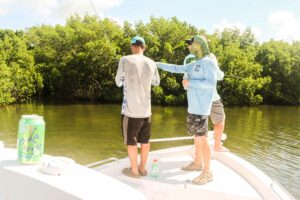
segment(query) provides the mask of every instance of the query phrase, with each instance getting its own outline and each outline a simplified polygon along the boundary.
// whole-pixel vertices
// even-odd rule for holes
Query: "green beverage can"
[[[45,126],[45,123],[42,116],[34,115],[22,115],[22,116],[19,122],[18,133],[17,147],[18,155],[18,159],[21,163],[28,164],[37,164],[41,162],[41,159],[43,155],[44,149]]]

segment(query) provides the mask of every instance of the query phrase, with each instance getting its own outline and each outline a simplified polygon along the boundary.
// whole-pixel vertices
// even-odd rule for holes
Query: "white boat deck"
[[[192,161],[191,153],[194,150],[189,146],[151,152],[149,156],[148,168],[148,174],[150,174],[151,162],[154,159],[158,159],[158,164],[160,172],[160,176],[156,179],[148,175],[139,179],[127,177],[122,174],[122,169],[129,166],[129,162],[128,158],[117,161],[113,163],[106,164],[95,168],[96,170],[115,178],[137,189],[146,195],[147,199],[161,199],[178,200],[187,199],[191,200],[195,199],[224,200],[253,200],[268,199],[272,200],[283,199],[292,199],[285,195],[286,198],[279,198],[271,189],[271,184],[273,181],[256,168],[245,161],[236,156],[231,153],[215,153],[214,158],[211,163],[211,167],[214,177],[213,181],[204,185],[193,185],[190,181],[201,173],[199,172],[186,172],[179,169],[191,161]],[[260,178],[264,180],[257,180]]]
[[[25,199],[36,200],[75,200],[84,199],[88,200],[99,199],[123,199],[140,200],[144,199],[159,200],[183,200],[181,199],[197,200],[201,199],[210,200],[295,200],[283,188],[251,164],[229,152],[223,153],[214,153],[211,165],[211,169],[214,175],[214,181],[201,186],[192,184],[191,180],[200,174],[200,172],[187,172],[180,170],[181,166],[185,165],[191,161],[194,150],[191,146],[180,147],[150,152],[147,170],[150,175],[151,161],[158,158],[158,163],[160,174],[158,178],[153,178],[149,175],[138,179],[127,177],[122,174],[122,169],[129,166],[129,162],[128,158],[120,160],[97,167],[92,170],[84,166],[74,164],[63,174],[59,176],[53,176],[42,173],[40,165],[26,165],[20,164],[17,160],[17,153],[15,149],[3,148],[3,144],[0,148],[0,200],[8,199],[13,200],[21,200]],[[50,157],[45,154],[45,158]]]
[[[124,199],[134,199],[138,200],[145,199],[144,195],[125,184],[119,181],[81,165],[74,164],[63,174],[59,176],[56,176],[45,174],[41,171],[41,165],[37,164],[33,165],[28,165],[20,164],[17,160],[17,154],[16,149],[0,148],[0,200],[81,200],[118,199],[126,198]]]

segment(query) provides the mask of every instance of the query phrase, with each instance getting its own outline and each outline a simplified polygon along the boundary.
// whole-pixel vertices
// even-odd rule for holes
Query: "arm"
[[[217,80],[216,71],[212,65],[213,64],[209,62],[204,68],[204,72],[206,76],[205,79],[200,80],[190,79],[189,82],[189,87],[193,88],[204,89],[212,89],[216,88]]]
[[[183,80],[189,79],[188,73],[184,73],[183,79],[185,79]]]
[[[124,83],[125,78],[124,75],[124,62],[122,58],[119,62],[118,67],[117,73],[115,78],[115,82],[118,87],[121,87]]]
[[[211,53],[209,56],[211,58],[212,62],[213,65],[216,70],[217,78],[217,80],[223,80],[224,76],[224,72],[220,70],[220,67],[219,67],[217,59],[215,55]]]
[[[189,77],[188,73],[184,73],[183,80],[182,79],[182,84],[185,90],[187,90],[189,81],[189,79],[188,81]],[[193,54],[189,54],[189,55],[185,57],[183,64],[186,65],[187,63],[188,60],[189,62],[189,59],[195,59],[195,56]],[[194,62],[196,61],[194,60],[193,60],[190,62],[188,63]]]
[[[216,71],[217,80],[223,80],[224,76],[224,72],[219,69]]]
[[[215,57],[215,60],[211,60],[214,61],[212,63],[214,67],[216,70],[217,81],[218,80],[223,80],[224,76],[224,72],[220,70],[220,68],[216,59]]]
[[[154,74],[152,78],[152,85],[157,86],[160,84],[160,78],[157,67],[155,65],[155,70]]]
[[[161,70],[167,71],[173,73],[187,73],[189,68],[189,65],[179,65],[169,64],[157,62],[156,65],[157,63],[158,68],[163,69]]]
[[[189,78],[188,73],[184,73],[183,80],[182,79],[182,84],[185,90],[187,90],[187,89],[189,82]]]

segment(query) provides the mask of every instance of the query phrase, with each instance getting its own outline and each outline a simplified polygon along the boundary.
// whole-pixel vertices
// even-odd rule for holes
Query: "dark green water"
[[[126,156],[126,149],[123,145],[120,130],[120,105],[78,104],[27,104],[4,106],[0,107],[0,140],[4,141],[5,145],[9,147],[16,147],[17,130],[18,122],[22,114],[36,114],[44,116],[46,127],[45,154],[58,155],[70,157],[76,160],[78,163],[85,164],[110,157],[116,157],[121,158]],[[225,144],[232,152],[247,160],[262,170],[271,177],[280,183],[292,194],[298,199],[300,198],[300,107],[294,107],[263,106],[252,108],[226,108],[225,111],[227,116],[225,133],[229,136]],[[154,106],[152,120],[153,124],[152,133],[152,138],[186,136],[185,122],[186,114],[186,107],[164,107]],[[192,140],[183,142],[154,143],[151,149],[157,149],[182,145],[192,144]]]

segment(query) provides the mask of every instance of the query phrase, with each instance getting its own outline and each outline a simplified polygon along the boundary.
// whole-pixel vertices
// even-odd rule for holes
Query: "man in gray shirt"
[[[131,47],[132,55],[122,57],[119,63],[118,70],[115,79],[116,85],[119,87],[123,86],[124,95],[121,114],[122,114],[122,131],[124,142],[127,147],[129,158],[132,167],[123,169],[123,174],[131,177],[138,178],[141,176],[146,176],[147,172],[145,168],[150,147],[149,141],[151,133],[151,85],[158,86],[160,81],[158,70],[154,61],[143,55],[145,48],[145,42],[143,38],[136,35],[131,41]],[[140,164],[138,164],[137,156],[138,154],[137,143],[141,143],[141,151]]]

